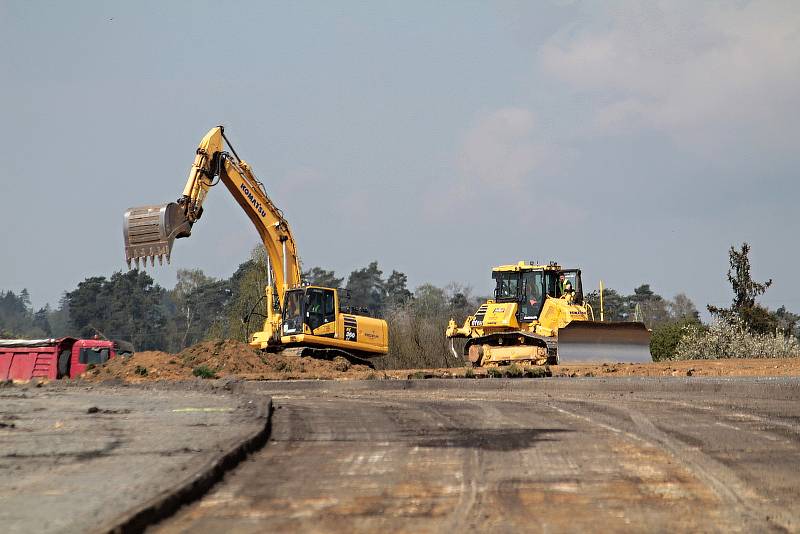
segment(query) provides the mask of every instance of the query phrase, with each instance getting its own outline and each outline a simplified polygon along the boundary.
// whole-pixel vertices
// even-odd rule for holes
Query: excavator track
[[[307,357],[331,361],[337,357],[342,357],[352,364],[360,365],[364,365],[372,369],[376,368],[371,361],[344,350],[336,348],[304,347],[289,347],[283,348],[279,347],[265,349],[267,352],[292,356],[301,357]]]

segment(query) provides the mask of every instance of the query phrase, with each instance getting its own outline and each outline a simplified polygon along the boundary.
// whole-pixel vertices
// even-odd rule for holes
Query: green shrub
[[[473,368],[471,367],[466,368],[466,369],[464,377],[467,378],[475,378],[475,373]]]
[[[146,368],[142,366],[138,365],[137,365],[134,370],[134,374],[141,376],[147,376],[148,372]]]
[[[194,368],[192,372],[194,376],[199,377],[203,379],[212,379],[217,378],[216,373],[211,369],[205,365],[201,365]]]
[[[487,371],[487,375],[491,378],[500,378],[503,376],[503,372],[498,368],[494,367],[489,367]]]
[[[671,360],[675,359],[675,352],[679,342],[685,332],[685,327],[689,325],[701,326],[695,321],[687,320],[677,322],[673,322],[661,325],[654,328],[652,334],[650,344],[650,352],[654,361],[658,361]]]

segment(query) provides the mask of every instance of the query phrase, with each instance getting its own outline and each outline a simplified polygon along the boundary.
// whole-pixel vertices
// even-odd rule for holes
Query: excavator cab
[[[333,334],[335,330],[335,323],[337,318],[336,309],[336,293],[334,289],[314,287],[287,290],[284,303],[282,335],[296,335],[306,332],[311,334],[324,336]]]
[[[307,286],[286,291],[282,313],[280,336],[282,345],[303,345],[325,349],[331,357],[337,354],[345,355],[351,362],[364,363],[355,356],[362,355],[369,356],[386,353],[388,349],[388,326],[383,320],[352,313],[340,308],[338,289],[313,286]],[[338,353],[333,349],[341,349]]]

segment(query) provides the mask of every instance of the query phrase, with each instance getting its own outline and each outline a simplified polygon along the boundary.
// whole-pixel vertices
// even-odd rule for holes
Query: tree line
[[[178,269],[176,285],[171,289],[160,287],[146,271],[136,269],[125,272],[115,272],[110,277],[98,276],[88,277],[71,290],[65,292],[55,309],[49,305],[37,310],[33,309],[27,288],[20,292],[0,291],[0,338],[91,337],[95,335],[132,342],[136,350],[160,350],[176,352],[205,339],[236,339],[247,342],[254,331],[261,330],[267,309],[263,291],[268,281],[266,256],[262,247],[256,247],[250,257],[228,278],[218,279],[208,276],[199,269]],[[477,300],[472,297],[469,288],[452,284],[443,289],[426,283],[411,292],[406,274],[394,269],[385,274],[376,261],[355,270],[346,277],[337,277],[334,271],[315,266],[302,272],[303,283],[341,289],[343,305],[390,319],[390,340],[395,340],[394,353],[420,351],[424,354],[409,356],[410,361],[444,364],[439,347],[444,347],[444,330],[451,314],[462,320],[477,307]],[[408,334],[408,342],[399,343]]]
[[[256,247],[250,257],[229,278],[219,279],[207,276],[199,269],[179,269],[175,286],[171,289],[162,288],[144,271],[134,270],[87,278],[70,291],[65,292],[55,309],[48,305],[34,311],[28,291],[0,291],[0,338],[87,337],[98,335],[131,342],[137,350],[160,350],[176,352],[205,339],[237,339],[246,342],[252,333],[261,328],[267,310],[263,291],[268,279],[266,257],[262,247]],[[303,283],[342,289],[343,305],[370,311],[371,315],[388,319],[391,354],[377,362],[381,367],[438,367],[463,365],[463,361],[452,357],[444,331],[450,318],[461,324],[487,297],[474,295],[470,287],[453,283],[443,287],[424,283],[411,291],[406,274],[395,270],[385,273],[375,261],[340,278],[334,271],[315,266],[302,272]],[[689,297],[681,292],[670,299],[653,292],[649,284],[641,284],[629,294],[606,288],[603,294],[604,319],[608,321],[640,321],[653,330],[651,352],[656,360],[673,358],[689,326],[695,336],[709,326],[701,324],[699,312]],[[745,242],[740,249],[731,247],[728,279],[735,295],[730,308],[707,307],[713,317],[722,321],[734,320],[749,332],[797,337],[799,316],[782,307],[770,312],[755,300],[768,289],[772,282],[754,282],[750,276],[749,247]],[[599,321],[600,296],[597,290],[585,296]]]

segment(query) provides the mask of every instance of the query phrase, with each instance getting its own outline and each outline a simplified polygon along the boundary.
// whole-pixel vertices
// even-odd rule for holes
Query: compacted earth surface
[[[230,383],[195,382],[180,384],[153,384],[145,386],[118,384],[59,383],[18,385],[4,384],[0,389],[0,529],[3,533],[107,531],[149,501],[208,470],[215,461],[266,428],[269,398],[262,395],[256,398],[233,392]]]
[[[247,381],[229,378],[128,384],[122,381],[5,385],[0,389],[0,519],[4,532],[136,531],[147,526],[159,532],[564,532],[585,531],[626,532],[793,532],[800,527],[800,378],[619,377],[607,374],[592,378],[487,379]],[[264,436],[239,463],[231,463],[203,489],[172,498],[183,484],[204,478],[215,460],[256,431]],[[130,517],[140,518],[129,531]]]
[[[253,394],[273,397],[272,436],[266,445],[232,471],[206,495],[155,527],[156,532],[538,532],[779,532],[800,530],[800,385],[797,378],[574,378],[463,380],[249,382],[244,387]]]

